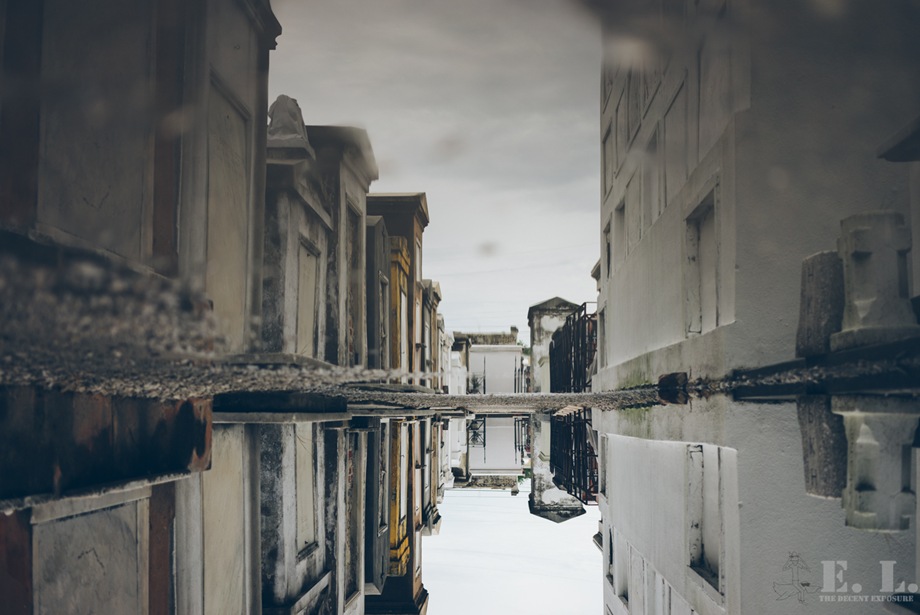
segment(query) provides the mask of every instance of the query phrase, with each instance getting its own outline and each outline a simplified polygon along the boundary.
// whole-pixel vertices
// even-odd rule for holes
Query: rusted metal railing
[[[526,458],[530,456],[531,449],[530,426],[530,416],[519,416],[514,418],[514,445],[516,453],[516,457],[521,463]]]
[[[467,445],[471,447],[486,447],[486,416],[470,420],[467,429]]]
[[[554,475],[554,482],[585,504],[593,504],[597,502],[598,480],[597,449],[591,419],[591,409],[570,406],[558,411],[552,416],[551,427],[550,468]]]
[[[583,303],[568,316],[564,325],[554,332],[550,348],[550,392],[582,392],[590,390],[590,373],[597,346],[597,313],[588,313],[588,303]]]

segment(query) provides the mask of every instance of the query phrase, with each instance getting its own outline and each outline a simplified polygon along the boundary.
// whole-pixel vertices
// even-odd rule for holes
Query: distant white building
[[[518,393],[523,391],[522,384],[523,362],[522,346],[516,345],[473,344],[470,349],[470,362],[469,371],[471,380],[476,384],[472,385],[478,389],[472,392],[487,394],[506,393]]]

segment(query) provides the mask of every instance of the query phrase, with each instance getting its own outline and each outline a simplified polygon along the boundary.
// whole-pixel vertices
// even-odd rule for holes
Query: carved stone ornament
[[[890,342],[909,337],[920,336],[920,327],[917,323],[908,297],[907,282],[907,255],[911,248],[910,233],[901,213],[885,210],[867,212],[848,217],[841,222],[841,235],[838,241],[838,252],[843,264],[845,300],[842,330],[831,337],[831,351],[860,346]]]
[[[270,161],[280,161],[284,160],[297,161],[305,159],[315,159],[315,153],[308,140],[301,110],[296,100],[286,95],[279,95],[269,110],[270,121],[267,133],[267,143]]]

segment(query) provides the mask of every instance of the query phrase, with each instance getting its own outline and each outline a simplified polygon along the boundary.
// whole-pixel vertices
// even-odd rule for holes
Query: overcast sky
[[[441,308],[448,330],[477,331],[505,330],[515,324],[528,344],[527,307],[557,295],[574,302],[597,300],[590,271],[599,256],[599,96],[601,44],[598,26],[573,9],[571,0],[275,0],[271,3],[284,30],[271,57],[270,102],[282,92],[298,100],[307,124],[353,124],[368,129],[381,177],[371,185],[371,192],[426,191],[431,221],[424,235],[423,276],[440,282],[443,296]]]

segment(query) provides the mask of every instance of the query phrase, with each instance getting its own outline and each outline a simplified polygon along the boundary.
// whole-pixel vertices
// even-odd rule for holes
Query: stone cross
[[[910,234],[902,215],[893,210],[867,212],[848,217],[841,222],[842,235],[838,240],[838,253],[843,262],[845,293],[845,301],[842,330],[831,337],[831,350],[835,351],[853,347],[894,341],[908,337],[920,336],[920,327],[917,323],[908,297],[907,280],[907,255],[911,247]]]

